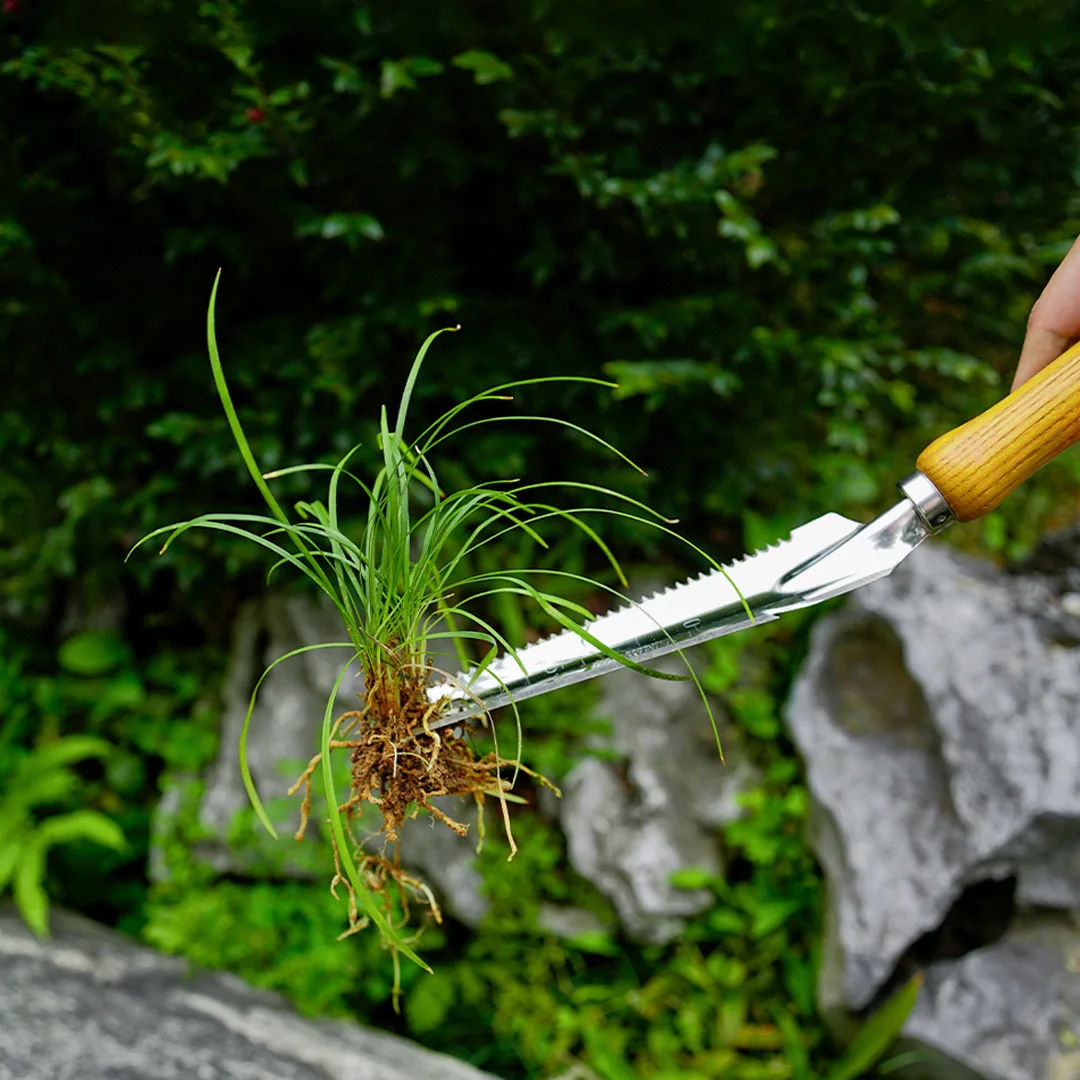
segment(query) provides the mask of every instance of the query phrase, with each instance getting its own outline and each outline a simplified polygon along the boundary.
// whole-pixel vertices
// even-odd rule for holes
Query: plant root
[[[514,765],[491,753],[480,758],[464,735],[432,730],[429,723],[440,712],[441,703],[432,704],[427,697],[428,671],[414,672],[386,667],[368,676],[364,709],[359,715],[351,714],[350,733],[353,799],[378,805],[383,819],[383,832],[388,843],[398,841],[404,823],[425,810],[460,836],[467,835],[468,826],[451,818],[431,801],[444,795],[500,796],[509,790],[509,782],[501,776],[502,769]]]
[[[349,750],[352,776],[349,799],[337,808],[354,849],[351,853],[362,885],[380,900],[388,921],[408,923],[411,903],[425,909],[437,924],[442,915],[430,887],[401,868],[397,846],[391,860],[385,856],[386,847],[399,841],[404,824],[424,811],[463,838],[470,826],[451,817],[432,801],[442,796],[471,795],[477,804],[482,838],[483,806],[487,798],[498,799],[512,858],[517,849],[510,827],[506,796],[520,771],[553,788],[544,778],[517,762],[504,759],[494,752],[480,756],[463,733],[431,729],[431,723],[446,704],[428,700],[429,669],[415,665],[383,666],[366,674],[363,708],[342,713],[330,733],[330,751]],[[330,888],[336,897],[338,885],[348,891],[349,925],[344,936],[362,929],[369,920],[360,914],[354,890],[334,841],[335,872]],[[302,839],[310,818],[313,774],[322,761],[322,753],[315,754],[288,794],[304,790],[297,840]],[[377,807],[383,822],[375,836],[383,836],[382,852],[374,853],[365,847],[374,837],[356,838],[358,820],[367,804]]]

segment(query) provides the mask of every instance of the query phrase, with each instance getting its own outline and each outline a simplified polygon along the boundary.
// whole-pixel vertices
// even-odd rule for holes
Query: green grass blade
[[[255,460],[232,400],[224,374],[216,339],[215,322],[216,297],[221,275],[220,269],[215,277],[207,314],[207,339],[211,365],[216,388],[238,448],[252,478],[274,516],[283,522],[288,522],[287,517],[270,490]]]
[[[489,417],[467,422],[441,435],[425,447],[425,453],[445,441],[471,429],[491,424],[509,422],[526,422],[549,423],[572,430],[588,440],[598,444],[645,477],[646,472],[624,453],[605,440],[581,426],[560,418],[528,415]]]
[[[743,606],[745,613],[752,623],[755,619],[744,596],[723,566],[706,551],[660,522],[650,521],[635,514],[609,507],[590,507],[585,511],[578,509],[576,513],[586,512],[618,517],[630,520],[672,537],[698,555],[713,569],[719,572],[728,580]]]
[[[659,671],[641,664],[618,652],[598,639],[582,626],[576,623],[548,601],[544,594],[523,580],[515,578],[511,575],[500,575],[507,581],[519,586],[547,615],[566,629],[574,633],[603,655],[618,662],[623,666],[650,677],[670,681],[685,681],[687,677]]]
[[[490,597],[496,598],[500,596],[520,596],[533,599],[538,596],[558,607],[586,619],[592,618],[593,614],[589,609],[569,599],[543,591],[507,585],[470,594],[469,601],[472,602]],[[487,573],[501,577],[505,577],[506,571],[490,571]]]
[[[488,635],[492,643],[502,648],[504,652],[518,663],[522,671],[526,671],[524,665],[518,660],[515,648],[495,626],[476,613],[465,608],[456,606],[449,609],[456,616],[482,628],[483,632]],[[476,666],[482,669],[482,664]]]
[[[614,554],[596,531],[578,516],[582,513],[587,513],[594,509],[587,507],[570,511],[547,504],[529,504],[528,508],[532,514],[530,526],[537,524],[539,521],[555,517],[563,519],[585,534],[602,553],[614,571],[621,584],[626,587],[628,582],[620,564]],[[474,546],[479,547],[491,542],[499,537],[522,527],[519,522],[514,525],[488,537]]]
[[[678,681],[688,680],[693,682],[704,707],[712,729],[720,758],[724,758],[722,742],[714,711],[705,689],[683,649],[673,649],[687,669],[687,676],[673,675],[635,664],[621,654],[608,651],[612,658],[618,660],[622,666],[629,667],[649,677]],[[615,589],[591,578],[565,571],[546,569],[515,571],[515,575],[530,574],[561,577],[583,583],[593,588],[605,591],[618,601],[639,607]],[[506,578],[501,571],[474,575],[468,579],[463,579],[461,586]],[[573,631],[591,643],[595,641],[575,623],[565,622],[555,614],[556,620],[567,629]],[[507,653],[525,671],[524,667],[515,650],[507,649]],[[533,598],[538,590],[532,589],[528,594]],[[482,665],[478,665],[477,670],[483,670]],[[548,597],[552,594],[543,593]]]
[[[347,647],[354,648],[352,642],[338,642],[308,645],[293,650],[275,659],[262,673],[256,683],[249,700],[239,739],[239,757],[242,780],[250,801],[258,819],[274,839],[278,837],[255,787],[248,760],[247,749],[250,724],[259,691],[265,679],[277,665],[295,656],[318,649]],[[346,666],[346,671],[356,659],[355,654]]]
[[[195,519],[178,527],[178,534],[189,528],[195,527],[208,529],[242,537],[260,545],[279,557],[279,561],[287,562],[314,581],[330,598],[344,618],[345,613],[335,591],[324,574],[318,571],[317,563],[312,568],[313,558],[303,560],[297,555],[288,551],[259,534],[248,531],[223,521]],[[334,557],[328,552],[321,552],[320,556],[328,559]],[[290,533],[299,532],[295,526],[289,526]],[[169,545],[176,536],[172,536],[162,550]]]
[[[403,438],[404,428],[411,399],[417,378],[425,357],[431,345],[437,337],[446,332],[455,332],[460,330],[460,326],[442,328],[432,333],[426,338],[416,356],[409,373],[400,401],[394,432],[396,440],[400,443]]]
[[[623,493],[594,483],[571,481],[544,481],[522,485],[511,490],[513,495],[519,497],[526,492],[551,488],[584,490],[594,494],[605,495],[623,503],[631,505],[643,511],[652,518],[669,525],[678,524],[678,519],[666,517],[649,505]]]
[[[366,484],[352,471],[342,468],[342,463],[348,459],[360,446],[353,448],[338,464],[332,465],[328,463],[312,463],[286,467],[264,474],[264,480],[274,480],[292,475],[321,471],[339,472],[354,482],[369,499],[373,496],[370,487]]]
[[[449,409],[425,429],[416,441],[418,446],[423,446],[422,454],[430,448],[432,440],[460,413],[476,404],[487,401],[505,401],[513,399],[504,392],[509,390],[548,383],[574,383],[589,384],[611,389],[617,388],[618,384],[610,381],[588,376],[545,376],[514,381],[489,388],[457,404]]]
[[[447,627],[447,634],[433,633],[429,630],[426,634],[427,639],[431,640],[437,637],[449,636],[452,641],[460,670],[464,671],[468,667],[469,659],[464,644],[464,640],[472,637],[472,632],[462,631],[458,626],[454,611],[441,596],[437,601],[435,606],[437,614],[445,623]]]

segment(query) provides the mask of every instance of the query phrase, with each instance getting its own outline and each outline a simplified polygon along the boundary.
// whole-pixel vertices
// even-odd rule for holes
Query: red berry
[[[257,107],[252,107],[247,110],[245,114],[248,121],[253,124],[259,124],[265,121],[267,114],[263,108]],[[13,2],[18,3],[20,0],[4,0],[5,3]]]
[[[2,7],[3,12],[7,14],[13,14],[18,12],[21,6],[21,0],[3,0]]]

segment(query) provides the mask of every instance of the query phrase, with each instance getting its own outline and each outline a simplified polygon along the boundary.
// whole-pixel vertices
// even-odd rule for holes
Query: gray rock
[[[732,727],[722,732],[727,763],[721,760],[705,706],[693,683],[661,680],[621,670],[604,677],[596,715],[611,720],[611,737],[595,741],[599,748],[612,751],[627,761],[628,776],[643,814],[673,812],[709,830],[740,818],[744,812],[737,800],[740,794],[757,783],[760,777],[745,755],[727,744],[737,737]],[[685,665],[676,655],[659,659],[653,666],[664,672],[686,675]],[[711,703],[719,725],[726,724],[726,713],[717,701]],[[690,653],[690,662],[700,666],[701,658]]]
[[[1080,930],[1067,917],[1043,914],[1019,919],[1002,940],[956,960],[933,964],[927,969],[924,987],[904,1029],[906,1037],[896,1051],[925,1059],[897,1075],[909,1080],[970,1080],[971,1076],[992,1080],[1080,1080]]]
[[[625,768],[592,757],[579,763],[566,778],[560,816],[572,866],[611,899],[628,934],[637,940],[658,944],[675,939],[684,927],[686,918],[704,910],[714,901],[710,891],[679,889],[670,883],[671,873],[691,866],[719,874],[721,863],[715,832],[716,827],[741,815],[736,797],[757,779],[745,756],[729,746],[730,767],[720,760],[705,708],[692,683],[656,680],[628,671],[605,676],[597,715],[611,720],[611,737],[594,740],[595,747],[624,761]],[[673,672],[686,672],[678,657],[668,657],[655,666]]]
[[[703,830],[673,812],[642,813],[635,807],[632,796],[614,766],[590,757],[577,765],[566,779],[562,820],[571,864],[613,902],[626,932],[634,939],[650,943],[665,943],[680,935],[686,917],[704,910],[713,900],[706,890],[680,890],[670,883],[671,873],[692,865],[718,874],[720,865],[716,844]]]
[[[384,1033],[343,1022],[303,1020],[279,996],[250,987],[232,976],[191,971],[186,961],[161,955],[76,915],[52,912],[53,940],[44,943],[31,936],[10,908],[0,909],[0,1016],[0,1080],[484,1080],[492,1075]]]
[[[206,777],[205,793],[199,811],[200,821],[216,838],[199,846],[199,856],[221,871],[242,872],[257,869],[297,873],[316,872],[303,862],[301,846],[283,840],[276,843],[259,825],[244,840],[241,851],[229,838],[235,816],[250,806],[241,778],[237,749],[252,691],[265,668],[275,660],[304,645],[348,640],[336,611],[305,596],[272,594],[244,606],[237,620],[223,690],[220,754]],[[282,797],[317,749],[327,696],[349,654],[349,648],[322,648],[295,656],[274,668],[261,685],[249,728],[248,759],[254,783],[264,801]],[[358,667],[343,679],[335,706],[339,712],[355,706],[362,686]],[[299,799],[288,816],[281,819],[281,832],[287,837],[299,824]]]
[[[815,628],[810,653],[786,709],[791,731],[805,758],[814,807],[812,838],[829,880],[828,938],[820,990],[825,1013],[861,1008],[871,1000],[907,947],[938,924],[965,886],[979,880],[1016,875],[1019,904],[1080,907],[1080,741],[1076,729],[1080,691],[1080,663],[1070,644],[1062,644],[1068,618],[1044,581],[1010,576],[939,546],[925,545],[890,577],[854,593],[844,612],[823,619]]]

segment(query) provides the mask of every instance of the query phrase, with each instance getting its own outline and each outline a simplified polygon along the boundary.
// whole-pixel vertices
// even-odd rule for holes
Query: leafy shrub
[[[122,852],[127,847],[123,834],[114,821],[97,811],[82,809],[55,812],[57,807],[71,804],[80,780],[70,766],[88,759],[107,756],[109,744],[89,736],[73,735],[39,743],[31,752],[0,754],[0,854],[0,892],[10,887],[20,912],[33,931],[43,937],[48,935],[48,898],[44,886],[47,854],[57,846],[84,841]],[[42,812],[55,811],[44,817]]]
[[[49,899],[45,887],[48,854],[56,847],[89,842],[122,853],[126,847],[124,835],[114,820],[93,809],[73,808],[79,801],[80,776],[73,767],[92,759],[106,759],[112,750],[108,742],[90,735],[61,735],[46,724],[31,747],[15,741],[24,719],[17,694],[20,673],[17,656],[7,655],[0,670],[0,784],[0,893],[10,889],[21,915],[36,934],[47,937]],[[100,635],[87,635],[67,641],[59,659],[67,668],[95,675],[112,666],[111,653],[120,643]],[[6,642],[0,634],[0,646]]]
[[[490,27],[465,3],[441,4],[437,19],[413,0],[270,6],[227,0],[190,5],[125,0],[92,17],[76,4],[30,5],[3,21],[0,126],[16,202],[0,221],[0,276],[11,299],[0,311],[0,341],[13,357],[0,416],[2,562],[8,608],[39,614],[57,580],[114,581],[129,536],[193,514],[192,496],[238,507],[245,497],[226,426],[207,397],[191,316],[210,268],[225,264],[236,287],[237,346],[231,359],[239,410],[266,468],[280,464],[283,447],[341,454],[361,438],[360,402],[390,393],[402,348],[450,317],[469,326],[456,364],[421,393],[435,400],[467,396],[505,377],[609,371],[650,410],[649,422],[631,426],[583,391],[564,393],[557,404],[644,463],[665,511],[698,529],[723,528],[736,548],[744,509],[784,525],[812,510],[878,506],[928,438],[1000,393],[999,373],[1011,368],[1028,304],[1080,224],[1074,179],[1073,5],[1006,1],[987,11],[908,0],[876,15],[837,1],[795,16],[777,0],[760,0],[724,14],[682,2],[662,11],[636,1],[520,6]],[[480,432],[458,454],[465,473],[513,475],[537,434]],[[206,558],[196,552],[175,571],[209,633],[220,622]],[[605,461],[569,447],[593,480],[608,479]],[[240,573],[252,557],[238,547],[217,556]]]
[[[28,921],[40,931],[48,898],[78,907],[98,917],[136,931],[144,920],[151,814],[158,797],[158,778],[166,769],[186,774],[203,766],[216,750],[212,713],[197,703],[205,654],[193,651],[139,660],[115,632],[85,631],[67,638],[54,654],[21,646],[11,634],[0,629],[0,811],[4,825],[0,848],[5,869],[4,886],[20,882],[15,897],[27,896]]]

